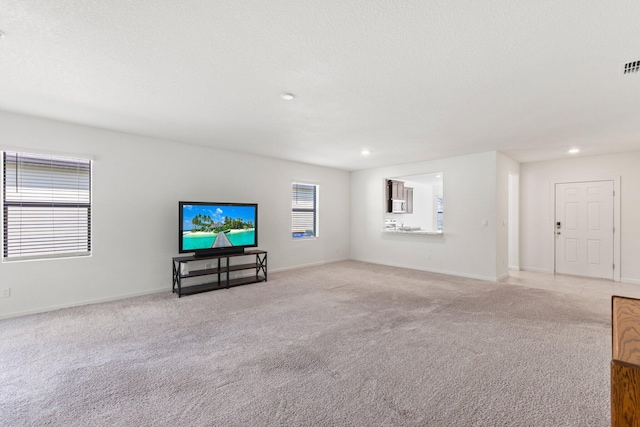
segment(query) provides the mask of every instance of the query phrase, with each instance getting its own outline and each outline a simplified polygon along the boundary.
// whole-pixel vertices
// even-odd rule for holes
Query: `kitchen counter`
[[[418,228],[410,227],[406,227],[402,228],[398,227],[396,228],[386,228],[382,230],[383,233],[392,234],[402,234],[425,235],[442,235],[444,231],[440,230],[434,231],[430,231]]]

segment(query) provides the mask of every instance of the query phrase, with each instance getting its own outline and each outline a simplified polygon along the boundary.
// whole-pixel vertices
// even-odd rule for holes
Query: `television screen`
[[[196,252],[196,255],[204,253],[210,254],[217,253],[242,252],[244,248],[257,246],[257,238],[258,234],[257,223],[258,215],[257,204],[230,203],[190,202],[179,202],[180,229],[179,236],[179,253]]]

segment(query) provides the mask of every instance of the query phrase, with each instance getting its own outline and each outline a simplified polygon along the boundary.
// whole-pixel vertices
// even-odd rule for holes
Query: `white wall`
[[[549,249],[553,247],[553,229],[552,183],[620,178],[621,188],[620,195],[620,250],[621,260],[620,265],[621,281],[640,284],[640,220],[640,155],[639,151],[619,154],[585,157],[573,157],[559,160],[522,164],[520,170],[520,255],[521,269],[553,273],[554,267],[553,253]]]
[[[171,289],[171,258],[177,255],[178,200],[259,203],[259,248],[269,251],[268,259],[270,272],[348,258],[350,247],[349,224],[350,174],[344,171],[221,151],[14,114],[0,113],[1,148],[69,155],[89,155],[95,159],[93,173],[92,257],[40,261],[8,262],[0,264],[0,287],[11,287],[11,298],[0,299],[0,318],[91,302]],[[291,181],[320,184],[320,238],[294,242],[291,237]]]
[[[496,174],[497,152],[479,154],[352,172],[351,179],[351,257],[357,260],[491,280],[497,280],[496,259]],[[438,236],[426,235],[383,234],[384,188],[383,182],[385,178],[432,172],[443,172],[444,235]],[[482,225],[487,220],[487,227]]]

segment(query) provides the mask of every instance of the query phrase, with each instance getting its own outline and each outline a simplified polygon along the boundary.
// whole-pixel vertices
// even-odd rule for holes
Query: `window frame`
[[[42,153],[34,153],[15,150],[0,151],[2,178],[2,191],[0,195],[2,226],[2,263],[9,262],[63,258],[87,257],[92,255],[93,159]],[[42,237],[32,238],[33,250],[26,249],[28,238],[22,236],[22,230],[31,227],[26,233],[36,234],[39,220],[44,223]],[[35,170],[20,172],[20,165],[32,168],[44,166],[39,172]],[[17,173],[11,182],[8,178],[8,169]],[[34,215],[26,220],[22,220],[22,215]],[[64,225],[56,227],[56,221],[64,221]],[[33,185],[20,184],[20,180],[32,183]],[[7,191],[15,183],[15,192]],[[16,229],[21,236],[15,238]],[[18,218],[14,224],[14,216]],[[24,164],[22,159],[28,159]],[[56,174],[56,168],[61,168]],[[32,211],[24,213],[27,209]],[[73,183],[75,177],[75,188]]]

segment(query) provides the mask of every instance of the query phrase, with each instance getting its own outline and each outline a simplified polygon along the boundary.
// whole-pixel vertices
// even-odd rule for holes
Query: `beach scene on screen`
[[[255,245],[255,233],[256,211],[255,206],[199,205],[183,205],[183,212],[182,237],[184,250],[196,250],[223,247]]]

